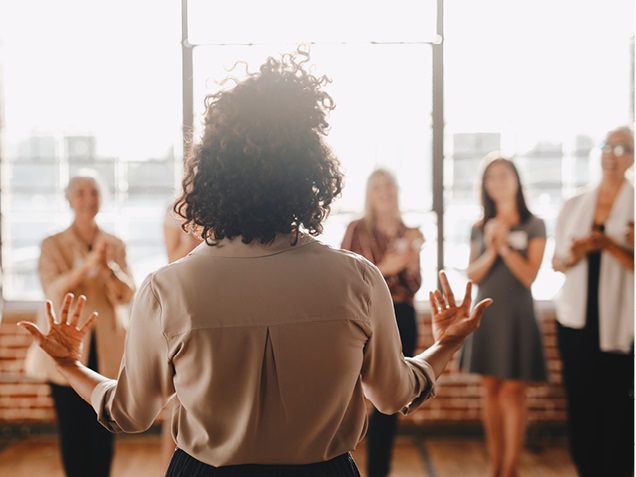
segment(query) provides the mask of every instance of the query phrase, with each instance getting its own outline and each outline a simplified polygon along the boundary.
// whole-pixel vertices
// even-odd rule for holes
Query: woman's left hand
[[[590,239],[594,251],[600,250],[604,250],[611,246],[611,240],[604,232],[593,230],[590,235]]]
[[[50,299],[46,303],[46,309],[50,327],[48,334],[44,335],[34,323],[22,321],[17,324],[27,330],[42,349],[50,356],[59,362],[72,362],[79,361],[81,355],[83,339],[98,316],[97,312],[93,312],[86,322],[78,326],[87,298],[81,294],[71,312],[71,308],[74,301],[73,293],[68,293],[64,298],[60,314],[60,321],[58,322]]]
[[[444,271],[440,271],[439,275],[443,293],[438,290],[429,293],[432,315],[432,326],[433,336],[436,342],[455,346],[460,346],[466,338],[478,328],[483,312],[494,300],[488,298],[483,300],[476,305],[471,314],[470,310],[472,282],[467,283],[464,297],[460,305],[456,306],[454,295]]]

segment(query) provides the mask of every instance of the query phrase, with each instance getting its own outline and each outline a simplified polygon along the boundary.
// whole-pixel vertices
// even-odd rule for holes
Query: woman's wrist
[[[488,247],[490,248],[487,248],[484,254],[487,258],[491,260],[495,260],[497,258],[498,254],[497,250],[493,247]]]
[[[63,368],[65,369],[79,367],[83,365],[80,360],[76,358],[68,357],[63,358],[53,358],[57,368]]]
[[[507,245],[503,245],[498,249],[498,253],[501,257],[505,259],[506,258],[512,253],[512,251]]]
[[[448,350],[452,353],[459,351],[462,347],[467,337],[458,337],[455,336],[451,337],[445,337],[435,340],[434,344],[437,346],[442,347]]]
[[[572,255],[571,255],[561,261],[562,265],[566,268],[571,268],[578,264],[580,260],[580,258],[578,258]]]
[[[110,281],[116,278],[116,275],[114,271],[110,267],[106,266],[102,266],[101,269],[100,274],[101,278],[105,281]]]
[[[104,280],[108,281],[112,281],[118,278],[117,274],[119,269],[121,270],[117,263],[112,261],[102,267],[102,271],[101,275]]]

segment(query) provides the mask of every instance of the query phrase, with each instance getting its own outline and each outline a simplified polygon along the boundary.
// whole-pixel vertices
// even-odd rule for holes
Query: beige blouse
[[[310,237],[301,237],[297,245],[291,247],[289,236],[279,236],[271,245],[243,244],[240,239],[222,240],[216,246],[200,245],[188,256],[147,276],[134,301],[130,328],[119,378],[96,386],[91,398],[100,422],[113,431],[139,432],[148,428],[169,398],[176,394],[172,423],[172,435],[180,448],[201,461],[216,466],[250,463],[275,464],[300,464],[324,461],[354,449],[367,430],[365,394],[382,413],[410,412],[431,395],[435,377],[431,367],[421,357],[403,358],[391,297],[380,271],[363,257],[347,251],[333,249]]]
[[[125,256],[125,247],[122,241],[114,236],[100,230],[95,240],[105,240],[109,242],[107,261],[116,263],[119,267],[118,274],[122,274],[130,286],[120,286],[121,296],[113,296],[100,274],[89,275],[76,289],[68,290],[67,286],[69,275],[75,267],[79,266],[89,253],[88,246],[69,228],[45,239],[42,244],[38,270],[45,297],[53,302],[54,308],[58,309],[66,293],[70,291],[77,296],[84,294],[88,299],[83,320],[94,310],[100,313],[93,327],[97,346],[98,372],[112,378],[117,376],[124,347],[128,313],[120,307],[130,302],[134,292],[133,280],[128,271]],[[38,346],[32,346],[28,354],[25,366],[29,376],[63,385],[67,382],[56,369],[53,361]],[[87,333],[83,344],[82,363],[87,365],[92,333]],[[48,330],[48,322],[44,313],[39,313],[38,324],[41,329]]]

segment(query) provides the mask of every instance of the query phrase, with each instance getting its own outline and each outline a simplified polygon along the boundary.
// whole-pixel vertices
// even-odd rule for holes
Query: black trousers
[[[588,276],[585,326],[581,329],[573,329],[557,324],[558,345],[562,361],[562,376],[567,400],[569,445],[571,457],[581,477],[596,477],[600,476],[629,477],[633,475],[634,467],[634,360],[633,351],[627,355],[600,351],[599,328],[599,287],[602,256],[600,252],[588,253]]]
[[[391,465],[393,445],[398,427],[398,414],[386,415],[374,409],[369,418],[369,425],[366,437],[367,451],[367,469],[368,477],[386,477],[389,473]],[[396,303],[394,307],[398,328],[402,344],[403,354],[407,356],[413,356],[416,348],[418,335],[416,313],[413,307],[406,303]]]
[[[597,341],[592,342],[586,329],[573,329],[557,324],[559,349],[563,363],[562,374],[567,400],[569,446],[572,459],[581,477],[597,477],[601,476],[624,477],[632,477],[634,470],[634,359],[633,355],[624,355],[600,352]]]
[[[349,453],[344,454],[325,462],[301,465],[268,465],[252,464],[215,467],[199,461],[182,450],[178,448],[174,452],[165,477],[360,477],[356,464]]]
[[[49,383],[57,417],[57,423],[63,466],[67,477],[109,477],[114,450],[114,435],[97,421],[96,414],[92,406],[85,401],[69,386],[62,386]],[[97,362],[95,344],[95,339],[92,339],[88,367],[95,370]]]

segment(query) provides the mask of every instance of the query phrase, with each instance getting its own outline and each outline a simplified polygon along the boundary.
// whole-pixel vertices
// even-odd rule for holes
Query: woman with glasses
[[[633,475],[634,453],[634,400],[633,391],[634,361],[634,260],[633,245],[634,197],[634,188],[625,175],[634,163],[634,139],[632,129],[622,127],[609,132],[601,148],[602,181],[595,188],[566,201],[559,215],[555,232],[554,269],[565,274],[565,283],[556,298],[558,344],[563,363],[562,374],[567,399],[570,454],[581,476],[606,476],[620,477]]]

